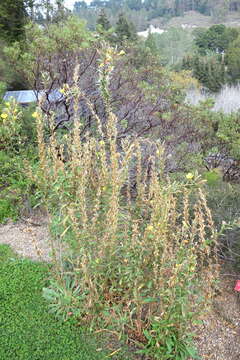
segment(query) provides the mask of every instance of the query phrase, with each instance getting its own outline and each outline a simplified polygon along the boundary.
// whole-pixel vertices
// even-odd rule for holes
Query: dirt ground
[[[220,293],[215,299],[213,309],[202,318],[203,322],[196,330],[197,335],[195,338],[195,343],[199,351],[200,359],[205,360],[240,360],[240,298],[234,290],[236,280],[240,279],[240,275],[234,274],[230,270],[226,270],[221,274]],[[36,261],[51,261],[48,226],[48,222],[46,217],[32,217],[20,221],[16,223],[10,221],[6,224],[0,226],[0,243],[7,244],[11,246],[19,255],[30,258]]]

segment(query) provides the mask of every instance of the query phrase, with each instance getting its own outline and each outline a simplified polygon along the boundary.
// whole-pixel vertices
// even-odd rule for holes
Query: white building
[[[153,33],[161,34],[165,32],[165,30],[161,29],[156,27],[151,24],[148,29],[142,32],[138,32],[137,34],[142,37],[147,38],[150,33],[155,34]]]

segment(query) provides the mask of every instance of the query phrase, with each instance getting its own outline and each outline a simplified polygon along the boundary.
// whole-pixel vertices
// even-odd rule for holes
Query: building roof
[[[10,100],[10,98],[14,98],[15,99],[17,103],[23,104],[27,104],[35,102],[37,102],[38,97],[41,97],[46,92],[42,91],[38,92],[35,90],[21,90],[17,91],[7,91],[3,97],[3,100],[6,101]],[[53,102],[57,101],[61,99],[63,95],[56,89],[49,94],[49,100]]]
[[[11,99],[9,98],[13,98],[18,102],[16,103],[26,104],[37,101],[37,93],[32,90],[22,90],[18,91],[7,91],[4,96],[2,100],[7,101]]]

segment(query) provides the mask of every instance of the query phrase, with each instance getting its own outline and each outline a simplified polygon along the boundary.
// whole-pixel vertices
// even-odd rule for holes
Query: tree
[[[24,33],[24,26],[27,20],[26,1],[24,0],[5,0],[0,2],[0,36],[4,39],[9,42],[13,42],[19,40],[23,37]]]
[[[68,120],[71,116],[69,108],[70,106],[64,98],[58,99],[57,103],[51,101],[51,95],[53,91],[57,91],[63,87],[66,83],[73,85],[74,72],[77,65],[81,62],[81,70],[84,74],[84,69],[89,67],[95,59],[96,55],[95,47],[89,56],[87,49],[83,54],[82,49],[86,49],[89,45],[94,39],[90,33],[85,28],[85,23],[74,18],[69,18],[60,24],[55,23],[43,28],[33,24],[28,25],[26,29],[26,38],[25,42],[15,42],[12,46],[5,49],[5,53],[13,69],[24,78],[31,88],[39,92],[45,89],[46,101],[43,106],[43,109],[48,115],[50,111],[55,111],[57,106],[63,106]]]
[[[122,12],[121,13],[116,24],[115,32],[116,34],[116,41],[120,43],[122,43],[126,40],[132,41],[136,41],[137,39],[137,35],[135,27],[133,24],[134,23],[129,22]]]
[[[207,30],[203,30],[197,33],[196,36],[195,42],[201,54],[205,54],[210,50],[216,53],[218,53],[225,52],[228,48],[230,43],[235,39],[236,39],[239,33],[237,29],[231,28],[227,28],[225,25],[222,24],[218,25],[214,25]]]
[[[7,50],[7,54],[12,67],[25,76],[32,88],[38,91],[44,91],[46,96],[46,103],[41,105],[45,114],[50,114],[59,106],[64,109],[64,118],[62,124],[74,120],[74,98],[79,95],[79,119],[84,122],[80,132],[83,138],[87,131],[93,135],[96,128],[96,120],[87,105],[85,98],[80,94],[86,94],[87,98],[92,104],[103,124],[106,124],[106,109],[99,88],[99,56],[102,52],[101,45],[92,34],[85,29],[84,24],[74,19],[69,19],[61,24],[51,24],[47,27],[42,29],[37,26],[29,26],[26,31],[27,40],[24,53],[21,49],[21,44],[16,43]],[[184,129],[175,103],[179,101],[181,90],[169,77],[166,71],[160,67],[158,62],[150,52],[145,52],[144,64],[139,61],[137,71],[135,65],[137,57],[142,56],[138,44],[133,44],[126,49],[127,55],[123,55],[116,64],[115,70],[112,74],[110,83],[111,103],[118,120],[118,136],[122,138],[132,136],[139,136],[150,135],[154,130],[158,129],[162,141],[167,139],[172,144],[174,134],[174,146],[181,143]],[[51,101],[52,90],[65,89],[76,87],[76,64],[80,65],[77,72],[79,92],[74,91],[67,96],[61,96],[54,105]],[[173,112],[171,122],[164,118],[163,114],[169,111]],[[186,123],[186,115],[182,118],[184,125],[189,126],[192,121],[192,114],[189,114],[189,124]],[[176,126],[180,130],[175,132]]]
[[[55,0],[56,10],[55,8],[52,14],[52,22],[60,22],[67,18],[70,14],[70,10],[66,9],[64,5],[64,0]]]
[[[73,11],[77,13],[82,9],[87,9],[87,7],[88,7],[86,2],[84,1],[77,1],[74,3],[73,10]]]
[[[135,10],[137,11],[141,10],[141,9],[143,5],[143,4],[142,0],[126,0],[126,4],[131,10]]]
[[[144,5],[147,10],[156,9],[158,4],[158,0],[145,0],[144,3]]]
[[[239,80],[240,78],[240,36],[233,42],[232,42],[226,54],[227,69],[228,73],[230,76],[232,81],[235,82]]]
[[[182,16],[184,13],[184,5],[183,0],[175,0],[174,7],[174,12],[175,16]]]
[[[219,61],[219,57],[214,54],[207,56],[201,56],[197,54],[193,57],[185,57],[182,64],[182,68],[188,70],[192,70],[193,76],[200,81],[202,85],[203,85],[211,91],[216,92],[220,90],[222,86],[226,83],[227,78],[226,77],[226,73],[225,64],[223,61]]]
[[[159,55],[159,50],[156,43],[156,37],[153,35],[155,34],[149,33],[147,38],[145,42],[145,46],[150,49],[151,53],[156,56]]]
[[[105,11],[103,10],[105,9],[101,9],[101,11],[97,20],[97,24],[101,26],[102,29],[108,31],[111,27],[111,25],[109,21]]]
[[[27,83],[21,75],[12,65],[9,61],[9,57],[4,54],[4,48],[8,45],[2,40],[0,40],[0,84],[4,83],[6,88],[6,90],[21,90],[28,89],[28,85]],[[1,98],[1,93],[0,95],[0,100]]]
[[[106,7],[108,7],[112,9],[114,11],[118,10],[122,8],[123,8],[125,0],[110,0],[106,2]]]
[[[103,0],[93,0],[90,4],[91,7],[101,8],[104,7],[106,2]]]
[[[165,32],[161,34],[153,34],[158,51],[161,58],[162,64],[170,66],[174,66],[181,62],[182,58],[193,50],[193,38],[190,32],[180,28],[171,27]]]

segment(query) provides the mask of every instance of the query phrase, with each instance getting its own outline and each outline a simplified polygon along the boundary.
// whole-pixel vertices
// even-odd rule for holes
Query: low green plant
[[[52,281],[50,287],[43,288],[43,297],[52,305],[49,305],[50,311],[52,313],[59,319],[64,320],[64,321],[70,318],[75,318],[81,316],[80,309],[80,304],[84,299],[79,286],[70,275],[65,275],[60,284],[56,281]]]
[[[157,359],[167,360],[172,359],[176,360],[189,359],[190,357],[193,359],[200,359],[197,354],[195,346],[194,348],[191,334],[187,333],[186,335],[179,339],[179,334],[175,327],[170,325],[170,318],[166,322],[160,325],[158,320],[152,322],[152,326],[150,331],[145,331],[144,333],[148,341],[146,349],[145,349],[139,353],[151,355]],[[173,314],[176,314],[175,310]]]
[[[57,321],[50,315],[45,301],[42,297],[42,287],[47,286],[50,266],[46,264],[36,263],[18,258],[7,245],[0,245],[0,273],[1,271],[0,283],[0,359],[9,360],[15,359],[22,360],[84,360],[103,359],[105,356],[102,351],[96,351],[96,345],[90,337],[79,327],[74,327],[71,322],[61,322]]]

